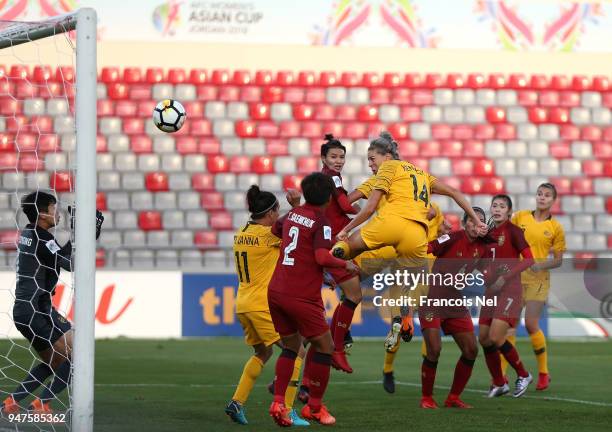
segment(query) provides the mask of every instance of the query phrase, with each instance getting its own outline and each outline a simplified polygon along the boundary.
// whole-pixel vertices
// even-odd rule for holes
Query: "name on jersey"
[[[19,244],[27,246],[31,246],[32,244],[32,238],[29,238],[24,236],[20,236],[19,240]]]
[[[424,171],[418,168],[413,165],[409,164],[402,164],[402,167],[404,171],[413,171],[419,174],[423,175],[424,173]]]
[[[260,246],[259,245],[259,238],[255,236],[241,235],[237,235],[235,236],[234,237],[234,245]]]
[[[301,215],[294,213],[290,213],[288,219],[291,221],[311,229],[313,225],[314,225],[315,221],[311,219]]]

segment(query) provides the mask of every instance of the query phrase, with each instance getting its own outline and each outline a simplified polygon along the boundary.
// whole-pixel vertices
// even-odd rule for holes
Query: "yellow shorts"
[[[244,330],[246,344],[252,346],[262,344],[269,346],[279,341],[280,337],[276,331],[269,311],[253,311],[251,312],[237,313],[237,316]]]
[[[381,248],[364,252],[354,258],[354,262],[359,266],[362,272],[366,275],[371,275],[380,271],[390,265],[391,261],[395,259],[397,256],[395,249],[389,245]]]
[[[547,301],[550,289],[550,279],[545,279],[543,280],[534,280],[527,282],[522,283],[523,291],[523,302],[532,301],[538,301],[545,302]]]
[[[386,246],[390,246],[394,247],[398,256],[403,259],[416,260],[420,260],[424,261],[427,255],[427,228],[422,224],[413,220],[403,218],[391,215],[383,216],[377,215],[366,224],[361,230],[361,237],[370,250],[377,249]]]

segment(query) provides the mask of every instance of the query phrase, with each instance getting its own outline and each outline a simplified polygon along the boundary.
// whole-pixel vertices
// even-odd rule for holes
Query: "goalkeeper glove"
[[[100,237],[102,225],[104,220],[104,216],[100,210],[96,210],[96,241]],[[71,231],[74,231],[75,220],[76,208],[73,206],[68,206],[68,212],[70,221],[70,225]]]

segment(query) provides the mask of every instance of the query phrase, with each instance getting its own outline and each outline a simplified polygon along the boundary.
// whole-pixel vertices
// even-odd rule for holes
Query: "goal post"
[[[88,432],[93,431],[94,395],[94,353],[96,244],[95,233],[97,171],[96,164],[97,108],[97,13],[91,8],[82,8],[71,13],[35,22],[18,22],[0,21],[0,55],[13,56],[17,65],[21,59],[15,46],[29,44],[66,33],[76,31],[76,55],[73,54],[74,67],[74,128],[70,133],[76,135],[75,158],[69,157],[70,176],[75,175],[71,190],[74,194],[74,203],[76,210],[73,245],[74,255],[72,278],[74,305],[74,336],[72,356],[72,377],[68,411],[70,430]],[[15,137],[16,153],[20,152],[19,125]],[[14,198],[17,198],[23,185],[15,188]],[[6,97],[18,102],[20,97],[9,94]],[[45,65],[42,54],[38,52],[40,64]],[[38,163],[38,144],[35,144],[35,156]],[[19,175],[20,166],[16,163],[14,170]],[[5,118],[0,118],[3,128]],[[43,134],[38,130],[38,140]],[[12,51],[4,55],[5,50]]]

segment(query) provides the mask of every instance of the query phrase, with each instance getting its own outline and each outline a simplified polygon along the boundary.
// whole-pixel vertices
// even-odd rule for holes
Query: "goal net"
[[[95,269],[96,111],[96,13],[91,9],[82,9],[73,13],[38,22],[0,21],[0,403],[3,407],[0,423],[0,430],[68,430],[89,431],[93,429],[93,372]],[[47,231],[57,240],[53,244],[37,230],[28,229],[28,218],[21,208],[23,197],[32,192],[54,196],[59,222]],[[49,221],[48,209],[34,205],[39,220]],[[75,207],[71,224],[67,206]],[[52,292],[48,286],[56,277],[58,282]],[[38,402],[49,403],[50,412]],[[60,352],[58,348],[62,343],[67,347]],[[63,259],[68,264],[59,266]],[[69,259],[61,258],[67,252]]]

